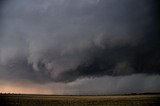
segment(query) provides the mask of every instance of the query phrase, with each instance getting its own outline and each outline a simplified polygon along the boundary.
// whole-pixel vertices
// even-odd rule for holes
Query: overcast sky
[[[160,37],[159,10],[159,0],[78,0],[1,0],[0,3],[0,92],[29,93],[65,94],[120,94],[138,92],[160,92]]]

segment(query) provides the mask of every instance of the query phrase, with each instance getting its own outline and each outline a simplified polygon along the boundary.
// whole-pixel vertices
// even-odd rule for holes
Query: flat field
[[[149,95],[151,94],[139,95],[126,95],[108,96],[76,96],[70,95],[72,96],[48,95],[44,95],[26,94],[0,94],[0,106],[160,106],[160,94],[155,94]]]

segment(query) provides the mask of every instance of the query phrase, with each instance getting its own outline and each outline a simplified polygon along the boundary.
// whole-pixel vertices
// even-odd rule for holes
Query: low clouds
[[[160,67],[159,27],[158,14],[158,8],[156,1],[146,0],[137,1],[131,0],[124,0],[120,1],[116,0],[89,0],[85,1],[73,0],[34,0],[36,1],[28,0],[17,0],[13,1],[9,0],[1,3],[0,18],[0,78],[6,80],[28,80],[32,82],[42,84],[54,82],[55,83],[63,82],[68,83],[76,82],[77,80],[87,78],[92,80],[99,79],[104,76],[109,76],[113,81],[120,77],[128,78],[127,75],[147,74],[148,76],[156,75],[159,79]],[[105,81],[110,81],[107,79],[102,79]],[[142,79],[145,76],[141,75]],[[127,86],[130,83],[126,83]]]
[[[135,93],[154,92],[159,92],[160,86],[160,76],[158,75],[137,74],[126,76],[111,77],[113,76],[106,76],[95,78],[87,78],[79,79],[75,81],[67,83],[56,83],[54,82],[42,84],[38,84],[31,82],[25,81],[25,84],[23,79],[23,81],[6,81],[0,82],[1,86],[0,92],[6,92],[25,93],[31,93],[50,94],[57,94],[64,95],[62,94],[85,95],[100,95],[111,94],[109,95],[116,94],[122,94]]]
[[[87,94],[91,95],[102,94],[100,95],[107,94],[123,94],[137,92],[159,92],[160,86],[160,82],[159,84],[160,78],[160,76],[158,75],[154,75],[150,76],[145,74],[134,74],[136,75],[124,76],[125,77],[120,76],[118,77],[106,76],[99,78],[89,79],[87,78],[75,81],[75,82],[67,84],[71,87],[72,87],[73,91],[75,90],[74,94]]]

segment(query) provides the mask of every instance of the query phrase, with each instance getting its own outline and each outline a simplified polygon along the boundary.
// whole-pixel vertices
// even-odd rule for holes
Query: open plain
[[[138,95],[122,95],[104,96],[84,96],[66,95],[45,95],[27,94],[1,94],[0,97],[0,102],[1,106],[160,106],[160,95],[158,94],[148,94],[142,95],[144,94]]]

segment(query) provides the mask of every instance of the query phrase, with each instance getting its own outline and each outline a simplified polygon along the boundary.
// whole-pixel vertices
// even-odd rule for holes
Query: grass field
[[[65,96],[47,95],[43,95],[25,94],[0,94],[0,106],[160,106],[160,96],[159,94],[145,95],[132,95],[106,96]]]

